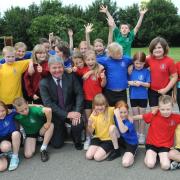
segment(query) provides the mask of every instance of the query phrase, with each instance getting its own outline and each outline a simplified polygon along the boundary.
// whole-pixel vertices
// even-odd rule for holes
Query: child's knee
[[[9,142],[5,142],[1,143],[1,151],[3,152],[7,152],[11,150],[11,143]]]
[[[8,163],[6,159],[5,158],[1,158],[3,159],[0,159],[0,172],[2,172],[6,170],[7,168]]]
[[[166,162],[167,163],[162,163],[161,165],[161,169],[165,170],[169,170],[170,166],[170,163]]]
[[[133,163],[132,161],[128,160],[123,160],[122,162],[122,166],[126,168],[131,166]]]
[[[150,160],[147,160],[144,162],[147,167],[151,169],[154,168],[155,164],[156,163]]]
[[[92,160],[93,159],[93,155],[87,152],[86,155],[86,159],[88,160]]]
[[[21,136],[20,132],[16,131],[12,133],[12,140],[18,140],[19,139],[20,141]]]
[[[168,156],[169,159],[174,159],[175,155],[176,157],[176,152],[175,154],[174,150],[170,150],[172,151],[169,151]]]
[[[30,159],[28,158],[32,158],[35,152],[25,152],[24,154],[25,158]]]
[[[99,153],[96,153],[94,156],[94,160],[98,161],[98,162],[103,160],[102,154],[101,156]]]

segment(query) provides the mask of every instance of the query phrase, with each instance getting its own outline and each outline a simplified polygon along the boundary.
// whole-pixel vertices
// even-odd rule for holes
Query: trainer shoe
[[[86,141],[84,143],[84,150],[88,150],[88,149],[90,145],[91,140],[90,137],[86,137]]]
[[[145,144],[145,135],[143,134],[139,134],[138,143],[141,144]]]
[[[13,157],[13,155],[10,161],[10,163],[8,169],[9,171],[13,171],[13,170],[17,169],[17,168],[19,164],[19,158],[17,157]]]
[[[49,160],[49,156],[47,151],[45,150],[43,150],[39,153],[41,153],[41,161],[44,162],[48,161]]]
[[[170,170],[173,170],[180,169],[180,163],[179,163],[176,161],[172,161],[170,165]]]
[[[121,156],[121,154],[120,149],[115,149],[112,151],[111,152],[107,158],[106,160],[109,161],[111,161]]]

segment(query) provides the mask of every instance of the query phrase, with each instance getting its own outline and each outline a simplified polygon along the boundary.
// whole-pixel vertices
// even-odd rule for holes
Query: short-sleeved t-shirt
[[[165,147],[169,148],[173,146],[174,142],[174,138],[175,130],[177,126],[180,122],[180,114],[172,114],[168,117],[162,117],[159,111],[156,115],[151,114],[153,113],[148,113],[143,115],[143,118],[145,122],[150,124],[148,131],[146,140],[146,144],[155,145],[153,146],[160,147]]]
[[[148,69],[144,68],[140,70],[135,69],[134,68],[132,72],[129,76],[129,80],[132,81],[139,81],[147,83],[150,83],[150,71]],[[135,87],[137,86],[130,86],[129,90],[130,94],[130,99],[147,99],[148,97],[148,95],[147,88],[143,86]]]
[[[160,89],[165,88],[168,84],[170,80],[170,76],[175,73],[177,72],[176,67],[174,63],[173,59],[169,58],[171,57],[166,56],[161,59],[156,59],[152,56],[149,56],[147,59],[147,63],[149,66],[150,67],[151,81],[150,87],[151,89],[156,91]]]
[[[175,138],[176,136],[175,141],[176,139],[175,143],[175,147],[179,149],[180,149],[180,125],[178,125],[175,132]]]
[[[178,81],[180,81],[180,62],[177,62],[176,65],[176,67],[178,75]],[[180,87],[179,86],[179,88],[180,88]]]
[[[131,56],[131,49],[132,43],[135,37],[134,30],[130,31],[126,37],[122,36],[122,35],[118,28],[116,27],[113,32],[113,37],[114,41],[120,44],[123,48],[123,54],[129,56]]]
[[[114,121],[117,128],[119,132],[121,137],[123,138],[125,142],[129,144],[134,145],[138,144],[138,139],[134,124],[127,119],[123,120],[123,123],[126,127],[127,125],[128,130],[124,133],[121,133],[121,130],[120,132],[118,122],[116,117],[114,115]]]
[[[105,72],[107,81],[106,86],[105,88],[109,90],[115,91],[124,90],[128,87],[128,67],[131,63],[132,65],[132,59],[127,56],[124,56],[120,59],[114,59],[110,57],[104,60],[99,60],[99,63],[103,65],[105,69]]]
[[[44,115],[43,108],[41,107],[29,106],[29,111],[28,115],[23,115],[19,114],[15,116],[15,119],[22,125],[24,129],[26,134],[37,134],[45,122],[46,120],[45,113]]]
[[[90,117],[90,118],[92,122],[92,128],[94,129],[95,133],[94,137],[98,138],[103,141],[107,140],[111,140],[109,133],[109,127],[114,124],[113,118],[114,114],[114,109],[113,107],[109,107],[108,110],[108,118],[104,116],[107,116],[103,113],[101,113],[96,116],[95,116],[91,114]]]
[[[16,126],[14,120],[14,116],[17,114],[15,113],[17,112],[13,111],[7,115],[6,116],[4,119],[0,119],[0,138],[3,137],[4,137],[11,134],[12,132],[16,131]]]

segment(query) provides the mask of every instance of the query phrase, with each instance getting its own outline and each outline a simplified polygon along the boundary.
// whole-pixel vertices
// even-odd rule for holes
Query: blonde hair
[[[37,59],[36,54],[40,52],[45,52],[46,54],[47,59],[46,57],[47,60],[48,58],[48,54],[45,48],[42,44],[37,44],[33,49],[32,53],[32,57],[33,63],[37,64],[38,63],[42,63]]]
[[[95,107],[95,106],[99,106],[104,105],[105,107],[104,116],[104,120],[108,120],[109,116],[108,113],[108,109],[109,105],[105,96],[101,93],[100,93],[96,95],[93,100],[92,105],[93,110]]]
[[[6,56],[4,55],[8,52],[12,52],[15,53],[15,48],[11,46],[5,46],[2,51],[3,56]]]
[[[109,56],[113,58],[115,55],[115,54],[119,53],[119,54],[123,55],[123,49],[121,45],[115,42],[114,42],[110,44],[109,44],[107,48],[107,52]]]
[[[16,51],[20,48],[24,48],[25,52],[27,49],[27,47],[25,43],[21,42],[17,42],[14,46],[14,47]]]
[[[173,104],[173,100],[171,96],[167,95],[163,95],[159,97],[159,105],[160,103],[163,104],[167,104],[171,103],[172,106]]]
[[[104,41],[102,39],[98,38],[94,40],[93,44],[96,45],[94,44],[98,42],[103,44],[104,47]]]
[[[23,106],[21,105],[27,104],[26,100],[22,97],[19,97],[15,99],[14,98],[13,105],[17,110],[17,108]]]

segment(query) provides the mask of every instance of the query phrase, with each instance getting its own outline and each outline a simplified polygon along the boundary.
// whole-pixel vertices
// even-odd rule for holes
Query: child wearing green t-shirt
[[[24,148],[24,156],[27,158],[31,158],[35,152],[36,144],[36,140],[39,135],[44,137],[44,139],[42,145],[40,149],[41,155],[41,160],[44,162],[48,160],[49,158],[47,150],[47,147],[51,139],[53,133],[54,127],[54,126],[51,122],[52,116],[52,112],[51,108],[44,107],[38,106],[29,106],[25,100],[24,98],[20,97],[14,100],[13,104],[16,109],[17,113],[20,113],[14,117],[21,124],[24,129],[26,136]]]
[[[109,13],[108,8],[107,6],[102,6],[104,5],[100,6],[100,12],[105,13],[107,16],[108,23],[110,28],[109,31],[109,42],[111,38],[111,42],[113,37],[113,40],[121,45],[122,45],[123,49],[123,55],[131,56],[131,46],[135,36],[137,33],[142,23],[142,22],[144,15],[147,11],[147,9],[140,10],[140,16],[136,25],[134,29],[130,31],[130,29],[129,24],[125,23],[121,24],[119,30],[115,23],[113,18],[111,14]],[[109,43],[111,43],[110,41]]]

